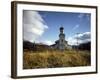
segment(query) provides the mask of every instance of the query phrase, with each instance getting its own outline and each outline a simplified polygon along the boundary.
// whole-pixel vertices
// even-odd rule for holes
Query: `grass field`
[[[83,66],[87,66],[91,65],[91,57],[90,52],[86,51],[82,51],[68,50],[63,51],[55,50],[47,50],[45,51],[40,52],[38,51],[24,51],[23,60],[23,69],[27,69],[42,68],[48,68],[63,67],[68,67]]]

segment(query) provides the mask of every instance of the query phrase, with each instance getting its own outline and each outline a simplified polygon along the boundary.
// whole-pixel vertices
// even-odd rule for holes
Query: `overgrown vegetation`
[[[69,50],[62,51],[56,50],[47,50],[40,52],[42,51],[30,51],[26,50],[26,52],[24,49],[23,62],[23,68],[26,69],[41,68],[48,68],[63,67],[68,67],[83,66],[87,66],[91,65],[91,61],[90,56],[91,56],[89,51],[83,51]]]

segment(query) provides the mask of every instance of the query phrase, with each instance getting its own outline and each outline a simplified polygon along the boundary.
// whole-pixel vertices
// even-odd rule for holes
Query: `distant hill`
[[[39,51],[49,50],[54,49],[49,45],[48,45],[41,43],[34,43],[27,41],[23,41],[23,49],[26,50]],[[91,42],[86,42],[88,43],[83,43],[77,46],[75,45],[72,46],[72,49],[87,50],[90,51],[91,49]]]
[[[23,41],[23,49],[31,50],[36,51],[41,51],[46,50],[52,48],[50,46],[42,43],[34,43],[27,41]]]
[[[75,45],[72,46],[73,49],[86,50],[90,51],[91,49],[91,42],[85,42],[87,43],[83,43],[77,46]]]
[[[84,43],[79,45],[79,49],[84,50],[89,50],[90,52],[91,48],[91,42],[86,42],[88,43]]]

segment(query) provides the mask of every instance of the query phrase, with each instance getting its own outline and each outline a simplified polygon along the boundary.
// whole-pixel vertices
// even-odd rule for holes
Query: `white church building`
[[[59,40],[55,41],[55,44],[52,45],[53,48],[61,50],[64,50],[69,48],[68,42],[65,40],[65,35],[63,31],[64,29],[65,28],[61,27],[60,28]]]

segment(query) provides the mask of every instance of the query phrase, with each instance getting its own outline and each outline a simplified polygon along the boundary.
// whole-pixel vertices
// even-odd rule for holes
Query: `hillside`
[[[39,43],[32,43],[28,41],[24,41],[23,44],[23,49],[26,50],[37,51],[41,51],[51,49],[51,47],[45,44]]]

